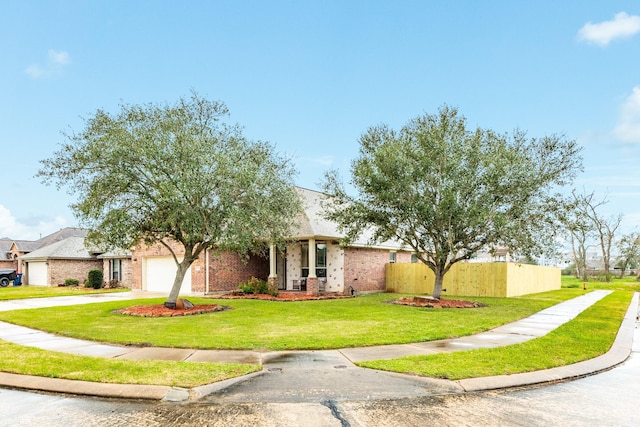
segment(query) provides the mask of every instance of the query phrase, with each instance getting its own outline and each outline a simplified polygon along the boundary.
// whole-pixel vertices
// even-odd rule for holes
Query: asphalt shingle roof
[[[19,257],[19,259],[25,260],[48,259],[93,259],[97,258],[85,247],[84,241],[85,237],[73,236],[56,242]]]
[[[302,239],[315,238],[324,239],[339,240],[345,235],[338,231],[337,224],[324,218],[323,213],[323,205],[322,201],[328,197],[323,193],[299,187],[295,187],[303,201],[303,207],[304,213],[297,219],[296,238]],[[371,230],[367,230],[355,241],[351,243],[351,246],[369,246],[377,248],[394,249],[402,249],[403,245],[400,242],[388,241],[373,245],[369,245],[369,241],[373,233]]]

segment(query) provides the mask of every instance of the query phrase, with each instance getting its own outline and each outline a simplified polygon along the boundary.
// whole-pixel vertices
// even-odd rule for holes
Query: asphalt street
[[[169,401],[131,400],[81,397],[38,393],[0,388],[0,426],[229,426],[420,426],[434,424],[449,426],[640,426],[638,406],[640,391],[640,336],[636,299],[628,311],[634,315],[624,319],[630,326],[625,340],[629,357],[625,362],[606,372],[580,379],[551,385],[514,388],[497,391],[463,392],[457,387],[450,388],[451,382],[413,377],[357,368],[337,350],[310,352],[272,352],[264,356],[264,372],[228,386],[212,390],[195,400]],[[542,320],[551,316],[543,313]]]
[[[573,381],[548,386],[506,391],[393,399],[351,399],[326,402],[231,402],[227,399],[201,401],[197,403],[163,403],[45,395],[20,391],[0,389],[0,426],[47,426],[56,427],[105,426],[268,426],[322,426],[357,427],[368,426],[385,427],[439,425],[446,426],[640,426],[640,413],[638,406],[640,391],[640,354],[636,344],[631,357],[622,365],[604,373]]]

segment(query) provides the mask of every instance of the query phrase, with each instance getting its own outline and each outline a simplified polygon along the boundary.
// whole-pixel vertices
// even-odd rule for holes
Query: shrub
[[[66,278],[64,282],[64,286],[77,286],[79,285],[79,281],[78,279],[70,278]]]
[[[245,293],[250,294],[266,294],[270,295],[277,296],[278,294],[277,290],[274,291],[269,289],[268,282],[253,277],[247,282],[239,285],[238,289]]]
[[[90,270],[88,274],[87,285],[87,287],[92,287],[90,288],[98,289],[102,288],[103,284],[103,272],[100,270]]]
[[[123,287],[120,281],[115,279],[114,279],[110,281],[109,281],[107,285],[108,288],[113,289],[119,288]]]

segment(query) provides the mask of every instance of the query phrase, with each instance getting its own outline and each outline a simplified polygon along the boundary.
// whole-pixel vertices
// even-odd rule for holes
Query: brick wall
[[[0,269],[10,269],[17,270],[18,268],[18,264],[17,260],[0,260]]]
[[[102,260],[63,260],[51,259],[48,266],[49,272],[49,284],[55,286],[55,285],[64,284],[65,280],[68,278],[78,279],[81,286],[88,277],[88,272],[93,269],[102,270]]]
[[[17,269],[17,273],[23,273],[24,262],[17,259],[20,256],[25,255],[25,252],[22,252],[17,250],[15,244],[11,246],[11,258],[13,258],[17,263],[15,268]]]
[[[209,274],[210,276],[209,289],[211,292],[220,291],[228,291],[236,289],[240,283],[248,281],[252,276],[262,280],[267,280],[269,273],[269,264],[268,257],[261,257],[254,255],[250,256],[248,260],[243,259],[240,255],[227,252],[219,254],[210,254]]]
[[[386,289],[386,265],[389,261],[389,250],[366,248],[360,248],[346,247],[344,254],[344,282],[345,292],[349,291],[351,285],[357,292],[384,292]],[[410,262],[412,253],[404,251],[398,251],[396,254],[396,262]]]

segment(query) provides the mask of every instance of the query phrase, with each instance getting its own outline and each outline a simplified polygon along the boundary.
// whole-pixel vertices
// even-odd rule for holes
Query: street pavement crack
[[[341,426],[344,427],[350,427],[350,423],[345,419],[344,419],[340,413],[339,409],[338,409],[334,400],[326,400],[321,402],[322,405],[330,409],[333,416],[341,422]]]

